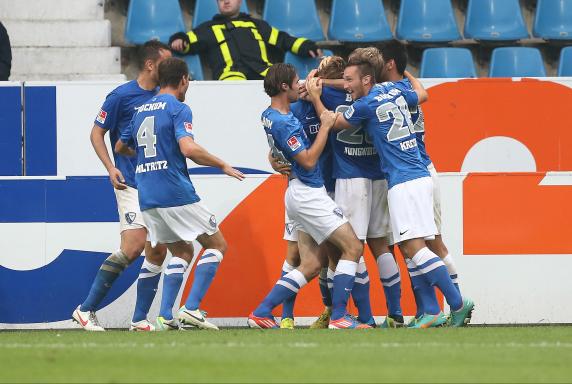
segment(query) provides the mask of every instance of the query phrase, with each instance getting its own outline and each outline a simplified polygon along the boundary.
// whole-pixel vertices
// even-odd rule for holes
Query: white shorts
[[[296,242],[298,241],[298,234],[297,230],[294,230],[295,222],[289,218],[287,211],[286,209],[285,212],[285,228],[283,236],[283,239],[287,241],[291,241]],[[328,196],[333,200],[334,200],[334,192],[327,192]]]
[[[138,196],[138,190],[129,186],[123,190],[114,189],[116,197],[120,223],[120,233],[126,230],[145,228],[147,228],[143,216],[140,211]]]
[[[435,235],[437,231],[433,214],[433,189],[431,177],[423,177],[395,185],[388,192],[388,201],[390,213],[392,230],[395,243],[416,238],[428,238]]]
[[[367,238],[376,238],[385,237],[390,231],[390,224],[389,211],[387,201],[387,180],[374,180],[363,178],[353,178],[349,179],[336,179],[336,187],[335,202],[342,210],[352,226],[357,236],[361,241]]]
[[[324,187],[318,188],[314,188],[307,186],[297,179],[293,179],[289,183],[285,196],[285,200],[286,212],[293,226],[291,232],[296,232],[300,230],[308,234],[319,244],[325,241],[335,230],[348,221],[344,216],[341,210],[328,195]]]
[[[433,203],[434,217],[437,230],[437,234],[441,234],[442,225],[441,212],[441,199],[440,186],[438,174],[432,162],[427,168],[430,172],[433,183]]]
[[[143,211],[143,217],[148,226],[149,234],[149,240],[154,248],[157,243],[167,244],[182,241],[191,242],[202,234],[213,235],[219,230],[215,217],[201,201],[194,203],[181,206],[164,208],[154,208]]]

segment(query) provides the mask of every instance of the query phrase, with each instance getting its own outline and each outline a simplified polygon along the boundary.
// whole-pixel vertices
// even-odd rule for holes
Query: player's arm
[[[268,154],[268,160],[273,170],[284,175],[289,175],[291,170],[291,166],[280,161],[272,155],[272,150],[270,150]]]
[[[123,142],[122,140],[118,140],[116,143],[114,150],[115,152],[124,156],[132,157],[136,155],[136,151],[134,149],[130,148],[128,144]]]
[[[199,165],[215,167],[221,169],[226,174],[239,180],[243,180],[245,177],[243,173],[233,168],[228,164],[219,158],[211,154],[205,149],[194,141],[194,139],[190,136],[186,136],[179,139],[179,147],[183,155]]]
[[[178,32],[170,36],[168,44],[173,51],[183,54],[196,54],[204,50],[207,47],[202,43],[205,39],[202,34],[204,29],[198,28],[185,32]]]
[[[321,116],[327,110],[320,98],[322,90],[323,79],[314,78],[307,81],[308,97],[313,104],[317,114]],[[343,115],[340,115],[335,121],[333,127],[336,130],[353,128],[353,125],[347,122]]]
[[[334,112],[325,110],[324,112],[320,114],[321,125],[315,140],[311,147],[298,152],[294,157],[297,163],[307,170],[309,170],[315,167],[319,158],[323,151],[327,142],[329,133],[331,129],[334,125],[339,114]]]
[[[121,190],[127,188],[123,174],[115,166],[110,157],[105,141],[105,135],[108,131],[95,124],[94,125],[91,131],[90,138],[91,143],[98,157],[108,172],[110,180],[114,188]]]
[[[413,89],[417,95],[418,99],[418,104],[422,104],[428,100],[428,94],[427,92],[419,80],[406,70],[405,72],[404,70],[404,76],[409,80],[411,84]]]
[[[323,54],[314,41],[302,37],[298,38],[292,36],[285,32],[271,26],[264,20],[255,19],[254,21],[261,36],[265,42],[284,51],[290,51],[295,54],[305,57],[321,57]]]

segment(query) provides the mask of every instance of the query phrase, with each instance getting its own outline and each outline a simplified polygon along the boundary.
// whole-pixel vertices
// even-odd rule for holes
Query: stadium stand
[[[452,5],[450,0],[401,0],[396,32],[397,39],[413,42],[448,42],[458,40],[461,38],[456,21]]]
[[[317,58],[309,58],[301,57],[297,55],[287,52],[285,56],[284,62],[292,64],[296,69],[300,78],[304,79],[312,69],[316,68],[321,60]],[[324,56],[329,56],[333,55],[333,52],[329,50],[323,50]]]
[[[148,40],[157,39],[165,43],[167,43],[171,35],[180,31],[186,30],[180,6],[178,0],[130,0],[129,5],[126,23],[125,34],[126,41],[135,44],[142,44]]]
[[[195,28],[199,25],[206,21],[211,20],[214,15],[218,13],[218,8],[215,1],[209,0],[196,0],[193,15],[192,27]],[[245,13],[249,13],[249,10],[246,1],[243,1],[241,5],[241,12]]]
[[[419,76],[425,78],[473,78],[477,77],[472,55],[470,50],[466,48],[452,48],[446,47],[444,48],[429,48],[424,50],[422,58],[420,72]]]
[[[523,47],[502,47],[493,49],[489,75],[491,77],[545,77],[546,73],[541,53],[537,48]]]
[[[558,76],[572,76],[572,46],[570,46],[562,49],[560,54],[560,58],[558,70]]]
[[[185,55],[183,56],[179,56],[185,60],[189,68],[190,75],[192,80],[205,80],[202,67],[202,63],[199,55]]]
[[[514,41],[528,38],[529,36],[518,0],[469,0],[466,17],[464,32],[465,37],[485,41]]]
[[[387,20],[383,3],[378,0],[333,0],[330,20],[328,30],[328,37],[333,40],[337,40],[347,42],[373,42],[391,40],[393,36]]]
[[[538,0],[534,22],[533,31],[534,36],[548,40],[572,40],[572,1],[568,0]]]
[[[315,2],[312,0],[266,0],[264,4],[263,19],[276,28],[289,33],[290,35],[298,37],[304,37],[316,41],[321,41],[325,39]]]

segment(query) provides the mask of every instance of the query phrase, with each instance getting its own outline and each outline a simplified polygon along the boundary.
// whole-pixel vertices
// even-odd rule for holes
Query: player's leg
[[[320,245],[320,251],[324,253],[328,261],[328,266],[323,267],[320,272],[319,279],[319,284],[322,301],[324,305],[324,310],[320,315],[310,326],[311,329],[324,329],[328,328],[332,310],[332,302],[333,280],[335,273],[335,269],[340,256],[340,253],[338,249],[330,243],[326,241]]]
[[[287,250],[286,259],[283,264],[282,268],[281,277],[282,277],[293,270],[300,265],[300,257],[297,240],[297,234],[296,236],[296,241],[287,241]],[[282,304],[282,313],[280,327],[284,329],[294,329],[294,306],[297,295],[293,295],[287,299]]]

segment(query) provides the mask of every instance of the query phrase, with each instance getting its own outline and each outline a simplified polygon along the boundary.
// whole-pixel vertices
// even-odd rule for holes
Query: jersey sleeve
[[[178,141],[184,137],[189,137],[194,138],[192,122],[192,112],[190,108],[186,104],[182,104],[181,109],[173,116],[174,130],[176,140]]]
[[[407,88],[405,89],[401,89],[402,93],[403,96],[409,108],[415,108],[419,103],[418,95],[417,94],[413,89]]]
[[[303,130],[302,124],[296,119],[292,119],[283,125],[274,129],[272,134],[277,145],[286,153],[293,157],[307,148],[302,138]]]
[[[120,118],[120,113],[121,97],[117,93],[113,92],[108,95],[95,119],[94,124],[105,130],[109,130],[113,129],[116,125]]]
[[[362,100],[358,100],[351,105],[344,113],[344,117],[348,123],[354,126],[359,126],[366,121],[369,117],[369,108],[367,104]]]

